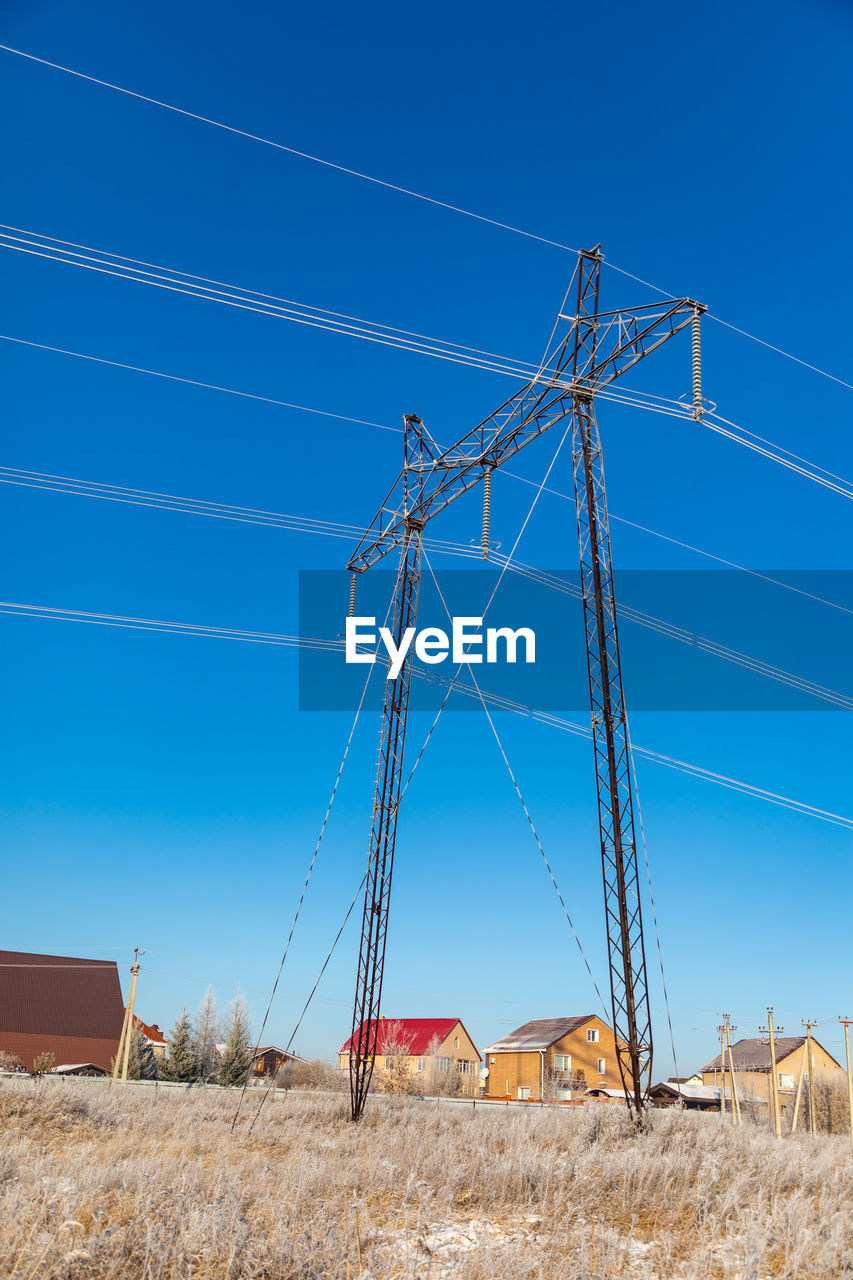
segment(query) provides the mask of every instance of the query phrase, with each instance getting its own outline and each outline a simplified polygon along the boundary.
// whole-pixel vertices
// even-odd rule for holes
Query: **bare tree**
[[[546,1068],[543,1075],[543,1101],[550,1101],[564,1100],[564,1091],[570,1091],[570,1096],[576,1096],[585,1092],[587,1087],[584,1072],[571,1070],[558,1070],[551,1068]]]
[[[459,1066],[451,1057],[439,1055],[440,1039],[435,1035],[427,1048],[426,1067],[424,1078],[427,1092],[433,1096],[459,1097],[462,1092],[462,1075]]]
[[[417,1082],[411,1070],[411,1053],[413,1034],[405,1031],[403,1023],[398,1020],[382,1022],[382,1054],[385,1060],[384,1072],[377,1078],[374,1074],[374,1082],[377,1088],[388,1094],[413,1094],[417,1089]]]
[[[348,1081],[344,1073],[334,1066],[320,1059],[309,1061],[287,1061],[276,1074],[275,1081],[276,1087],[283,1088],[315,1089],[326,1092],[341,1092],[348,1089]]]
[[[220,1036],[220,1020],[212,988],[208,987],[195,1018],[195,1039],[199,1079],[209,1081],[217,1072],[219,1065],[217,1046]]]

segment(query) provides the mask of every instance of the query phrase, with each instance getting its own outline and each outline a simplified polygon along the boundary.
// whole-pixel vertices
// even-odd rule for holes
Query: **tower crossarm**
[[[425,523],[483,480],[485,472],[499,467],[572,412],[575,396],[589,397],[615,381],[646,356],[685,328],[704,307],[686,298],[596,315],[581,314],[582,300],[578,299],[579,312],[571,316],[560,313],[557,323],[570,326],[534,377],[486,419],[442,452],[437,444],[408,461],[348,562],[348,569],[360,574],[403,543],[412,518]],[[596,260],[592,255],[581,254],[581,263]]]

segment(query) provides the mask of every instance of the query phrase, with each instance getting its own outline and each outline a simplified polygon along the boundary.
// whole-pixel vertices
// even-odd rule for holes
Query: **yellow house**
[[[480,1054],[460,1020],[456,1018],[423,1019],[415,1018],[390,1019],[379,1017],[377,1030],[376,1053],[372,1083],[373,1087],[384,1092],[410,1091],[428,1095],[441,1094],[476,1097],[480,1086]],[[338,1064],[341,1070],[349,1070],[353,1036],[339,1049]]]
[[[580,1097],[586,1089],[598,1087],[622,1089],[616,1054],[615,1036],[609,1026],[596,1015],[578,1015],[529,1021],[486,1049],[487,1096],[537,1101],[567,1100]]]
[[[771,1063],[769,1043],[761,1039],[741,1039],[731,1046],[736,1089],[745,1096],[751,1096],[768,1103],[771,1099]],[[801,1071],[807,1072],[806,1052],[807,1036],[777,1036],[775,1042],[778,1087],[782,1104],[786,1105],[793,1101]],[[824,1076],[837,1074],[840,1079],[844,1075],[839,1063],[812,1037],[812,1069],[815,1075]],[[717,1085],[721,1084],[720,1056],[718,1055],[701,1069],[703,1084]],[[726,1081],[729,1088],[729,1060],[726,1053]]]
[[[167,1043],[163,1034],[157,1024],[146,1024],[134,1014],[133,1021],[134,1028],[141,1032],[147,1043],[151,1048],[156,1059],[163,1060],[167,1057]]]

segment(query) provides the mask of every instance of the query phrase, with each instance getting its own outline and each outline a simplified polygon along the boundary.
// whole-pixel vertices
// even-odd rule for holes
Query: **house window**
[[[470,1060],[458,1060],[456,1065],[461,1074],[466,1075],[473,1074],[475,1069],[476,1063]]]
[[[599,1039],[599,1034],[598,1029],[592,1028],[587,1029],[586,1036],[588,1043],[597,1043]]]
[[[450,1069],[453,1060],[449,1057],[438,1057],[437,1061],[438,1069],[442,1071],[446,1071]]]
[[[554,1053],[554,1069],[557,1071],[571,1071],[571,1056],[567,1054],[560,1054]]]
[[[518,1100],[528,1100],[530,1095],[530,1088],[528,1087],[518,1086]]]
[[[417,1071],[422,1073],[425,1069],[425,1065],[426,1061],[424,1057],[420,1057],[417,1061]]]
[[[459,1039],[457,1035],[455,1038],[454,1036],[454,1042],[453,1046],[454,1050],[458,1050],[459,1046]]]
[[[599,1075],[602,1075],[606,1074],[606,1060],[602,1057],[597,1058],[597,1070]]]
[[[794,1074],[779,1073],[778,1080],[780,1089],[794,1089]]]

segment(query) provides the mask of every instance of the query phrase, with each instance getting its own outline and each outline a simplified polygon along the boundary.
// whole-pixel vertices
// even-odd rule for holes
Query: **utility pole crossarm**
[[[617,379],[651,352],[689,325],[706,308],[690,299],[684,298],[594,316],[570,317],[561,312],[557,323],[568,322],[569,328],[538,374],[486,419],[443,452],[428,436],[422,456],[403,470],[348,563],[349,571],[363,572],[405,541],[408,517],[425,522],[483,480],[486,470],[496,469],[572,412],[575,395],[591,396]],[[417,479],[418,499],[411,502],[412,471]],[[571,375],[577,348],[586,356]]]

